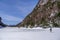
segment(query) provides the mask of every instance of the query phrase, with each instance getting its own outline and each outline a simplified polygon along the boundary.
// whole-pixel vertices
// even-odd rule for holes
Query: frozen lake
[[[0,40],[60,40],[60,28],[53,28],[53,31],[51,32],[49,31],[49,27],[48,29],[36,28],[31,29],[29,28],[30,29],[22,28],[21,29],[19,28],[11,27],[13,28],[9,27],[5,27],[7,28],[1,28],[0,31]]]

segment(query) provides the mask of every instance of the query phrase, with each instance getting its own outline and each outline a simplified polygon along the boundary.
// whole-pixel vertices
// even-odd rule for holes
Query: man
[[[52,25],[53,27],[51,20],[50,22],[50,32],[52,32]]]
[[[50,32],[52,32],[52,27],[50,25]]]

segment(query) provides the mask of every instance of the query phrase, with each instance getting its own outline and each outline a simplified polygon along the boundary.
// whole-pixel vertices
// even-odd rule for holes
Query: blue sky
[[[38,1],[39,0],[0,0],[0,18],[1,16],[3,20],[1,21],[4,23],[9,25],[13,25],[17,24],[23,20],[33,9],[36,5]]]

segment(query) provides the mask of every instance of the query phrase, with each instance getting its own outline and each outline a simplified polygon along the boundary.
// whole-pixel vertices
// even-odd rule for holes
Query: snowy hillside
[[[35,28],[29,29],[31,28],[25,29],[27,28],[23,28],[19,29],[21,28],[17,28],[11,27],[13,28],[9,27],[4,28],[0,29],[0,40],[60,40],[60,28],[53,28],[53,32],[50,32],[48,27],[48,29],[37,28]]]

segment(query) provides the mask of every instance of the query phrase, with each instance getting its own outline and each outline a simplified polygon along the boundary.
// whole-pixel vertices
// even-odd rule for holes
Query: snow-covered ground
[[[1,28],[0,31],[0,40],[60,40],[60,28],[53,28],[53,31],[51,32],[49,31],[49,27],[48,29],[36,28],[31,28],[33,29],[29,28],[28,29],[24,28],[19,28],[11,27],[7,27],[5,28]]]

